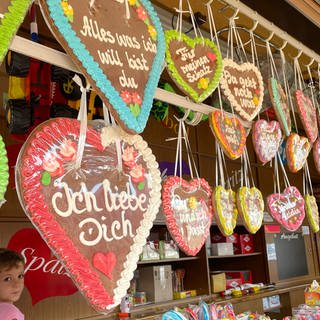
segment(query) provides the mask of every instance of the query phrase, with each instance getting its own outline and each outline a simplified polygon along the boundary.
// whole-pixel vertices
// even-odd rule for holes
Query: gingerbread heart
[[[223,73],[220,82],[220,86],[224,95],[231,105],[243,119],[250,121],[258,114],[262,106],[264,91],[263,79],[259,70],[253,63],[245,63],[240,65],[230,59],[223,59]]]
[[[269,122],[262,119],[255,122],[252,129],[252,134],[253,146],[259,160],[264,164],[274,158],[280,146],[282,138],[282,135],[279,123],[276,121],[271,121]]]
[[[299,135],[295,133],[292,133],[288,138],[286,144],[286,154],[288,167],[291,172],[296,172],[300,170],[303,166],[306,161],[310,151],[311,147],[309,140],[305,137]]]
[[[319,213],[318,206],[316,200],[316,198],[312,195],[308,195],[308,194],[304,196],[306,213],[307,213],[307,217],[312,230],[315,233],[319,231]]]
[[[7,189],[7,186],[9,182],[9,170],[7,154],[6,148],[1,135],[0,136],[0,207],[5,203],[5,199],[4,196]]]
[[[220,79],[222,71],[222,61],[221,54],[217,47],[213,42],[206,38],[197,38],[191,39],[186,35],[175,30],[169,30],[165,32],[166,46],[166,57],[167,69],[171,77],[182,91],[189,96],[196,102],[201,102],[207,98],[216,88]]]
[[[221,186],[216,186],[213,190],[212,197],[213,211],[215,219],[220,230],[222,234],[226,236],[230,236],[233,232],[234,228],[235,228],[238,214],[236,203],[236,195],[234,191],[228,188],[228,190]]]
[[[263,197],[259,189],[254,187],[250,188],[246,187],[240,187],[237,193],[237,206],[239,214],[241,217],[247,230],[251,233],[255,234],[260,228],[262,224],[264,213],[264,202]]]
[[[238,118],[234,116],[230,116],[220,110],[214,110],[209,117],[209,121],[211,129],[218,142],[227,156],[233,160],[239,158],[243,153],[246,142],[246,131]]]
[[[212,220],[211,188],[205,179],[193,179],[189,182],[177,176],[170,176],[163,183],[162,200],[163,208],[166,219],[166,224],[171,235],[182,251],[191,256],[195,256],[200,250],[209,234]]]
[[[159,207],[161,199],[161,180],[157,162],[151,151],[141,136],[128,134],[118,127],[104,127],[103,121],[98,123],[97,130],[92,127],[87,128],[86,141],[80,168],[76,167],[76,158],[80,124],[76,119],[56,118],[43,123],[30,134],[19,155],[16,166],[17,190],[22,207],[43,238],[68,271],[78,288],[97,311],[105,313],[114,306],[119,304],[129,286],[141,252]],[[120,157],[116,150],[121,150]]]
[[[274,78],[270,78],[269,80],[268,78],[268,88],[272,104],[277,118],[283,131],[286,136],[289,136],[291,131],[291,126],[290,109],[287,100],[287,98],[284,92],[280,83]]]
[[[309,139],[312,144],[317,138],[318,134],[317,115],[315,106],[313,104],[310,98],[304,94],[301,90],[296,90],[295,93],[295,98],[298,111],[301,121],[307,136]]]
[[[318,138],[313,145],[313,155],[315,167],[318,173],[320,174],[320,138]]]
[[[33,0],[1,0],[0,5],[0,66],[6,54],[14,36],[18,30],[24,19],[29,7]]]
[[[285,189],[282,194],[278,193],[272,194],[267,197],[267,207],[269,212],[274,219],[285,228],[289,231],[296,231],[301,225],[305,216],[304,204],[304,200],[299,191],[296,187],[290,186]]]
[[[99,95],[123,129],[131,133],[142,132],[147,122],[152,105],[155,90],[162,70],[165,48],[165,42],[161,24],[149,0],[129,1],[127,7],[125,1],[105,0],[82,1],[72,0],[40,0],[41,8],[50,28],[59,42],[70,56],[79,69],[86,76],[93,88]]]

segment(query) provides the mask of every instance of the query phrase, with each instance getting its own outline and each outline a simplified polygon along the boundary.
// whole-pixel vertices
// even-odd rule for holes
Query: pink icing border
[[[212,211],[211,198],[212,190],[210,186],[206,180],[202,178],[198,179],[194,179],[189,182],[177,176],[171,176],[166,179],[163,184],[162,199],[163,208],[166,218],[166,223],[170,232],[172,236],[179,246],[185,253],[189,255],[194,256],[199,252],[209,234],[212,218]],[[201,187],[208,195],[208,216],[210,220],[206,232],[203,237],[201,244],[193,249],[192,249],[184,239],[179,230],[177,226],[176,221],[173,210],[171,204],[171,192],[172,188],[176,186],[180,186],[180,182],[182,187],[188,190],[195,187]]]
[[[308,96],[304,95],[302,91],[300,90],[296,90],[295,93],[295,97],[296,99],[298,112],[302,123],[305,130],[306,134],[312,144],[317,138],[318,134],[317,116],[316,111],[316,110],[311,100]],[[307,115],[308,111],[310,112],[311,116],[312,119],[309,120]]]
[[[68,260],[63,259],[65,266],[70,272],[73,278],[80,290],[98,309],[106,311],[106,307],[113,303],[113,299],[101,283],[99,276],[91,270],[89,262],[78,250],[68,236],[49,211],[49,208],[42,193],[41,175],[42,167],[42,161],[40,161],[54,141],[62,138],[70,134],[79,135],[80,127],[79,121],[73,119],[61,118],[57,118],[54,120],[50,120],[41,125],[41,131],[37,131],[30,141],[30,144],[27,150],[23,150],[23,156],[20,169],[21,175],[21,183],[22,193],[25,204],[26,212],[40,231],[48,244],[55,252],[60,257],[68,257]],[[88,127],[86,141],[99,150],[105,150],[100,141],[100,136],[98,132]]]
[[[315,167],[318,173],[320,174],[320,138],[318,138],[313,145],[313,154]]]
[[[283,226],[289,231],[296,231],[301,225],[305,217],[304,200],[300,193],[300,192],[295,186],[291,186],[284,189],[283,193],[279,194],[280,193],[275,193],[268,196],[267,199],[267,204],[268,210],[272,216],[277,222]],[[292,195],[296,197],[298,200],[297,208],[298,207],[301,213],[298,220],[294,223],[288,223],[288,221],[283,219],[279,216],[278,211],[274,208],[272,207],[273,203],[281,198],[285,198],[289,196],[287,195]]]
[[[277,121],[271,121],[269,122],[263,119],[262,119],[255,122],[252,129],[252,136],[253,146],[258,158],[263,164],[269,161],[275,157],[276,153],[272,154],[271,155],[270,153],[268,157],[263,157],[262,152],[261,152],[263,147],[259,142],[262,129],[262,125],[264,125],[263,129],[270,130],[273,126],[274,131],[278,131],[278,133],[277,137],[279,141],[278,142],[278,149],[279,147],[281,142],[282,134],[279,122]]]

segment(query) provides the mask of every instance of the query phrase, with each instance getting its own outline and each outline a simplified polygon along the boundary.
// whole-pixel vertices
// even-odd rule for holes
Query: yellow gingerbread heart
[[[214,215],[218,226],[222,234],[226,236],[230,236],[233,232],[234,228],[235,228],[238,214],[236,203],[236,196],[235,192],[231,189],[226,189],[222,186],[218,185],[213,189],[212,198],[212,203],[214,211]]]
[[[264,211],[264,202],[263,197],[259,189],[254,187],[250,188],[246,187],[240,187],[237,193],[237,205],[239,213],[242,219],[247,230],[251,233],[256,233],[260,228],[262,224]]]
[[[313,232],[315,232],[315,233],[319,231],[319,215],[318,206],[316,202],[316,198],[312,195],[308,195],[308,194],[304,196],[305,202],[305,206],[308,219],[310,225]]]

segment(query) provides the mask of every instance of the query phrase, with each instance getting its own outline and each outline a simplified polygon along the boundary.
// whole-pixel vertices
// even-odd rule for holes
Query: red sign
[[[18,231],[10,238],[7,248],[20,252],[24,257],[26,262],[25,275],[25,285],[29,292],[32,298],[32,304],[34,304],[49,297],[60,296],[67,296],[75,293],[77,289],[62,265],[58,259],[52,254],[49,248],[35,229],[31,228],[26,228]]]

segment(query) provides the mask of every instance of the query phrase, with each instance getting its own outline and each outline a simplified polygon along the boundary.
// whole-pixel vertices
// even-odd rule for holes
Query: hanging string
[[[290,183],[287,176],[285,169],[283,164],[279,153],[277,153],[277,154],[279,158],[279,162],[283,173],[285,185],[287,187],[291,186],[290,185]],[[280,186],[279,188],[279,193],[280,191]]]
[[[87,124],[87,98],[86,94],[90,87],[88,83],[86,88],[84,87],[83,86],[81,78],[76,74],[73,78],[73,81],[79,86],[81,91],[81,95],[80,106],[77,119],[78,120],[80,121],[80,130],[78,144],[77,148],[77,152],[75,164],[75,168],[76,170],[80,168],[81,166],[84,150],[86,138]]]
[[[274,159],[275,164],[274,165],[274,177],[275,175],[274,184],[274,193],[279,193],[280,195],[280,187],[279,176],[278,161],[278,157],[277,155]],[[277,154],[278,156],[278,151]],[[280,160],[281,162],[281,159]]]
[[[117,156],[117,169],[120,173],[121,172],[123,171],[122,162],[122,157],[121,142],[119,138],[115,139],[115,143]],[[116,124],[115,120],[104,103],[103,104],[103,109],[104,121],[106,126],[116,126]]]
[[[319,105],[316,99],[315,98],[314,91],[315,87],[311,71],[310,67],[314,61],[314,59],[312,59],[312,61],[306,66],[310,82],[309,84],[311,99],[314,107],[317,109],[317,110],[319,114]]]
[[[273,56],[270,45],[269,41],[266,41],[266,45],[267,53],[270,63],[270,66],[271,76],[279,81],[279,76],[277,72],[277,70]]]
[[[249,30],[250,40],[251,51],[252,59],[252,64],[256,65],[254,66],[259,66],[259,60],[256,46],[254,32],[255,27],[254,29]]]
[[[289,85],[288,80],[286,76],[286,72],[285,67],[286,61],[285,56],[282,49],[279,50],[280,54],[282,67],[282,73],[284,84],[284,91],[286,96],[290,111],[293,117],[294,123],[297,132],[298,134],[298,129],[297,122],[294,109],[293,104],[292,98]]]
[[[245,156],[247,164],[248,171],[249,175],[251,178],[251,186],[255,187],[255,185],[253,177],[251,165],[249,156],[247,148],[245,148],[244,151]]]

